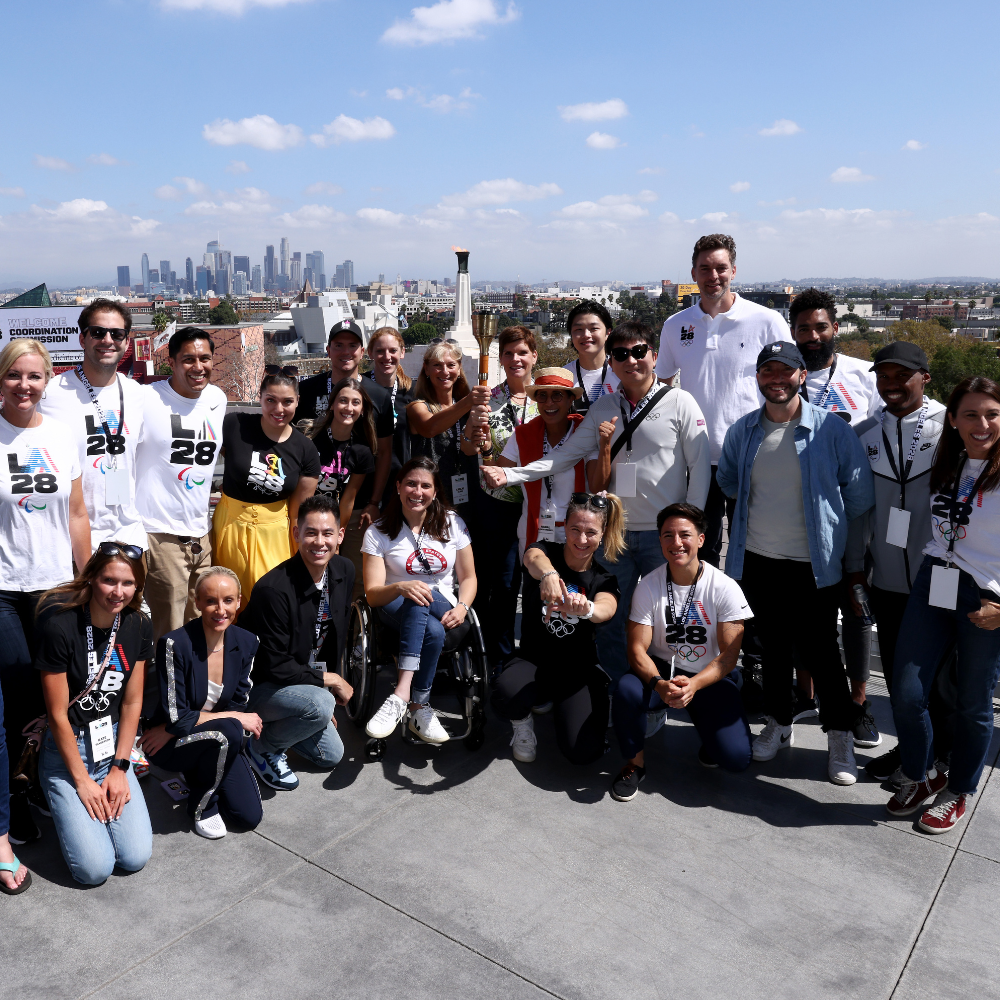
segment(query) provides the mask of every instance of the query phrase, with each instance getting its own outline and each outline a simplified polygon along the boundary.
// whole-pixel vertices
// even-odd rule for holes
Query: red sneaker
[[[918,826],[924,831],[931,834],[940,834],[948,832],[955,828],[965,817],[967,796],[963,793],[954,793],[950,791],[946,791],[938,797],[934,805],[925,811],[918,822]]]
[[[888,812],[893,816],[906,816],[922,808],[922,806],[946,787],[948,778],[941,772],[932,768],[924,779],[918,782],[910,781],[904,781],[886,806]]]

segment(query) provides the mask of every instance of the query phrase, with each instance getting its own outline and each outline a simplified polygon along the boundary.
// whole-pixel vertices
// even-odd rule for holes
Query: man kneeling
[[[256,584],[238,625],[256,634],[260,641],[251,676],[254,684],[246,708],[260,716],[263,723],[261,735],[249,745],[249,756],[261,781],[278,790],[290,790],[298,787],[298,779],[287,763],[285,751],[289,748],[320,768],[334,769],[345,751],[333,719],[335,704],[345,705],[353,695],[353,687],[334,671],[344,650],[354,573],[353,564],[336,553],[344,536],[335,501],[325,493],[302,501],[293,533],[299,552],[267,573]]]
[[[751,759],[750,727],[742,705],[739,676],[736,666],[744,629],[743,621],[753,616],[738,583],[698,557],[705,540],[706,520],[702,510],[684,502],[665,507],[657,516],[660,544],[667,563],[641,579],[634,592],[628,624],[628,658],[631,672],[623,677],[613,699],[612,716],[620,747],[628,762],[612,784],[611,795],[620,802],[633,799],[645,774],[643,740],[663,726],[667,708],[686,709],[701,738],[698,760],[706,767],[722,767],[733,772],[745,770]]]

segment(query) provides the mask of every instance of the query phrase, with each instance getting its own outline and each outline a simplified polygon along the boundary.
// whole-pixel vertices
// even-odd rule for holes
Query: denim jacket
[[[817,587],[831,586],[841,579],[849,522],[862,515],[875,504],[873,475],[863,447],[850,425],[833,412],[821,409],[802,399],[800,422],[795,430],[795,446],[800,461],[804,514],[812,567]],[[743,416],[726,432],[717,472],[717,483],[724,494],[737,499],[728,542],[726,574],[737,580],[742,576],[747,530],[751,470],[764,434],[760,420],[764,407]]]

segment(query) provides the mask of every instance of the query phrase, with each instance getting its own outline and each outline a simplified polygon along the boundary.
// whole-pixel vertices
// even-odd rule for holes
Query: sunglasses
[[[638,361],[643,359],[647,354],[649,350],[649,345],[644,343],[634,344],[631,348],[621,347],[615,347],[610,352],[614,361],[621,363],[625,362],[630,357]]]
[[[559,390],[550,392],[546,390],[537,390],[534,397],[536,402],[550,402],[558,404],[567,399],[569,394]]]
[[[113,541],[106,541],[99,543],[98,552],[103,555],[108,556],[123,554],[130,560],[136,561],[142,558],[143,550],[139,547],[134,545]]]
[[[128,332],[120,328],[106,328],[94,326],[89,326],[85,331],[95,340],[100,341],[105,339],[107,335],[111,336],[113,341],[117,344],[122,343],[128,336]]]
[[[264,367],[265,375],[271,375],[298,376],[300,370],[295,366],[281,366],[269,364]]]
[[[570,501],[573,506],[589,506],[596,510],[604,510],[609,506],[606,497],[595,494],[590,494],[582,492],[574,492],[571,496]]]

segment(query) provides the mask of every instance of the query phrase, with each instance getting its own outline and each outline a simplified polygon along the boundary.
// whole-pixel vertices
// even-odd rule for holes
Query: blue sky
[[[991,47],[1000,19],[996,3],[964,3],[948,10],[926,2],[705,4],[443,0],[416,8],[389,0],[54,0],[5,10],[4,72],[8,85],[0,163],[0,286],[45,280],[56,285],[114,279],[115,265],[168,258],[178,272],[219,234],[225,247],[261,263],[265,245],[288,235],[294,251],[324,250],[328,263],[353,258],[357,280],[389,275],[442,277],[454,271],[452,244],[470,248],[473,279],[685,279],[693,241],[704,232],[729,231],[738,240],[738,277],[747,280],[855,275],[893,277],[1000,274],[1000,156],[994,127],[997,71]]]

